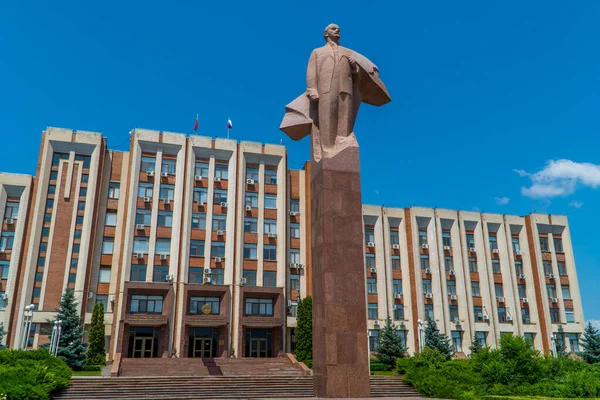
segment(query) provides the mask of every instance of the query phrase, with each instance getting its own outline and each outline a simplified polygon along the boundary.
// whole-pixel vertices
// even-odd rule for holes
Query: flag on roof
[[[227,126],[228,129],[231,129],[233,126],[231,119],[228,119]]]

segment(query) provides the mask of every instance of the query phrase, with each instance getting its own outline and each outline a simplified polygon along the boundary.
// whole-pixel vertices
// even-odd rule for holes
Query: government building
[[[102,303],[105,311],[107,359],[176,357],[274,357],[283,352],[294,352],[297,302],[311,293],[310,162],[301,170],[289,169],[286,149],[282,146],[138,129],[132,130],[129,151],[112,151],[100,133],[47,127],[42,136],[36,175],[0,174],[0,211],[3,215],[0,242],[0,321],[8,332],[3,341],[11,348],[35,348],[50,340],[42,331],[54,317],[61,296],[67,288],[73,289],[87,330],[95,303]],[[516,216],[415,207],[395,208],[363,205],[365,272],[370,348],[377,348],[379,333],[388,314],[399,327],[410,354],[419,350],[422,321],[432,317],[452,341],[458,356],[467,356],[473,339],[494,347],[505,332],[530,338],[536,348],[549,353],[561,342],[569,352],[577,351],[584,320],[569,227],[566,216],[535,214]]]

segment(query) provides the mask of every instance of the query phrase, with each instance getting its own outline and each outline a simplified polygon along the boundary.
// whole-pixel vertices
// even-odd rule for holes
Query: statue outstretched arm
[[[312,100],[318,100],[319,96],[317,88],[317,71],[316,52],[317,51],[313,50],[310,56],[308,65],[307,70],[307,76],[306,80],[307,92],[308,97]]]

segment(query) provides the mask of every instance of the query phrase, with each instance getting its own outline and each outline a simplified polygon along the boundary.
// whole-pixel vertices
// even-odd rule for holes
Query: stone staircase
[[[162,377],[169,376],[209,376],[209,371],[201,358],[155,358],[151,359],[137,358],[122,358],[120,367],[121,371],[119,375],[123,377],[150,376],[158,376]]]
[[[84,400],[101,399],[125,399],[132,400],[165,399],[260,399],[277,398],[281,399],[298,398],[309,398],[313,397],[312,377],[274,376],[212,376],[136,378],[129,377],[107,378],[75,378],[69,387],[53,394],[53,398],[58,399]],[[419,397],[416,392],[402,381],[400,377],[375,376],[371,378],[371,397]]]

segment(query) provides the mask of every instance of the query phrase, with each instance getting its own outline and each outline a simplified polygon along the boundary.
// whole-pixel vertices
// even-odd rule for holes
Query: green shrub
[[[66,387],[69,383],[71,376],[71,371],[64,361],[59,358],[53,356],[45,349],[27,351],[17,350],[4,350],[0,352],[0,393],[6,393],[9,399],[50,399],[50,394],[52,390]]]
[[[80,369],[83,371],[101,371],[104,366],[102,365],[85,365]]]
[[[391,369],[391,367],[389,365],[376,362],[370,364],[370,371],[390,371]]]

